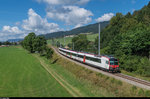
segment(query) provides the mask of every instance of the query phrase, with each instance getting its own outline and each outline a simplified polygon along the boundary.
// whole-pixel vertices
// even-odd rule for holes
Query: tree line
[[[52,49],[47,47],[47,43],[46,39],[42,36],[36,36],[35,33],[31,32],[33,33],[29,33],[24,39],[21,43],[22,47],[29,51],[31,53],[38,53],[42,56],[46,56],[47,59],[50,59],[52,57],[53,51]]]
[[[3,45],[18,45],[18,43],[16,42],[12,42],[7,41],[3,42],[0,42],[0,46]]]

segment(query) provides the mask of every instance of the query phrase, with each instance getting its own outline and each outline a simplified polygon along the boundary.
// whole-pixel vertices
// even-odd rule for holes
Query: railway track
[[[150,82],[148,81],[147,81],[137,78],[127,75],[120,73],[113,73],[105,72],[99,69],[92,67],[88,65],[82,64],[76,61],[70,59],[60,54],[57,48],[53,47],[52,47],[58,54],[71,61],[75,62],[80,65],[82,65],[82,66],[95,71],[97,72],[101,72],[101,73],[106,75],[109,76],[113,77],[120,80],[124,81],[131,84],[145,89],[150,90]]]
[[[119,73],[117,74],[113,74],[116,76],[129,80],[142,84],[147,85],[145,86],[150,86],[150,82],[140,79],[130,76]]]

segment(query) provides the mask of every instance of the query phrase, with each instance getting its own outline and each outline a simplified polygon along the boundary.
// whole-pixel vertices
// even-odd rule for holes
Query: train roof
[[[116,58],[112,55],[100,55],[100,56],[96,54],[85,52],[79,52],[71,50],[66,49],[64,48],[60,48],[62,49],[73,52],[79,53],[85,55],[83,54],[88,55],[92,55],[96,57],[104,57],[110,59],[114,59]]]

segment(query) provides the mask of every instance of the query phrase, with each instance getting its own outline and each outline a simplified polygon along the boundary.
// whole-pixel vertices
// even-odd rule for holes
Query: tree
[[[73,50],[73,43],[69,43],[67,46],[71,49]]]
[[[39,51],[37,52],[41,54],[39,55],[42,55],[46,48],[47,43],[45,38],[42,36],[37,36],[33,41],[33,50],[35,51]]]
[[[87,49],[88,44],[89,42],[86,35],[85,34],[81,34],[77,36],[72,39],[72,43],[74,43],[74,50],[81,51],[86,51]]]
[[[48,59],[52,58],[53,53],[54,53],[52,49],[47,47],[46,48],[46,58]]]
[[[127,18],[131,18],[132,16],[130,12],[128,12],[125,17]]]
[[[29,33],[24,39],[21,43],[22,47],[23,45],[23,48],[27,49],[30,53],[35,53],[36,52],[41,53],[39,54],[44,56],[45,55],[47,59],[50,59],[51,58],[53,54],[53,50],[52,49],[47,47],[47,43],[46,39],[42,36],[36,36],[35,33]]]
[[[59,41],[57,41],[56,44],[57,47],[60,47],[61,46]]]
[[[35,33],[31,32],[33,33],[29,33],[28,36],[26,36],[23,42],[23,44],[24,48],[28,50],[30,53],[34,53],[35,51],[33,47],[33,44],[34,40],[36,37]]]
[[[12,44],[8,41],[7,41],[2,44],[6,45],[10,45]]]

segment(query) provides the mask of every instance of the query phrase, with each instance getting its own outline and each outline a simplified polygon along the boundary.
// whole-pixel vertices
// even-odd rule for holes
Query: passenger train
[[[70,58],[81,62],[87,64],[91,66],[93,66],[100,69],[110,72],[120,72],[119,65],[119,61],[115,58],[111,56],[104,55],[100,56],[92,54],[80,52],[70,50],[62,48],[59,48],[59,53],[61,53],[61,54]]]

